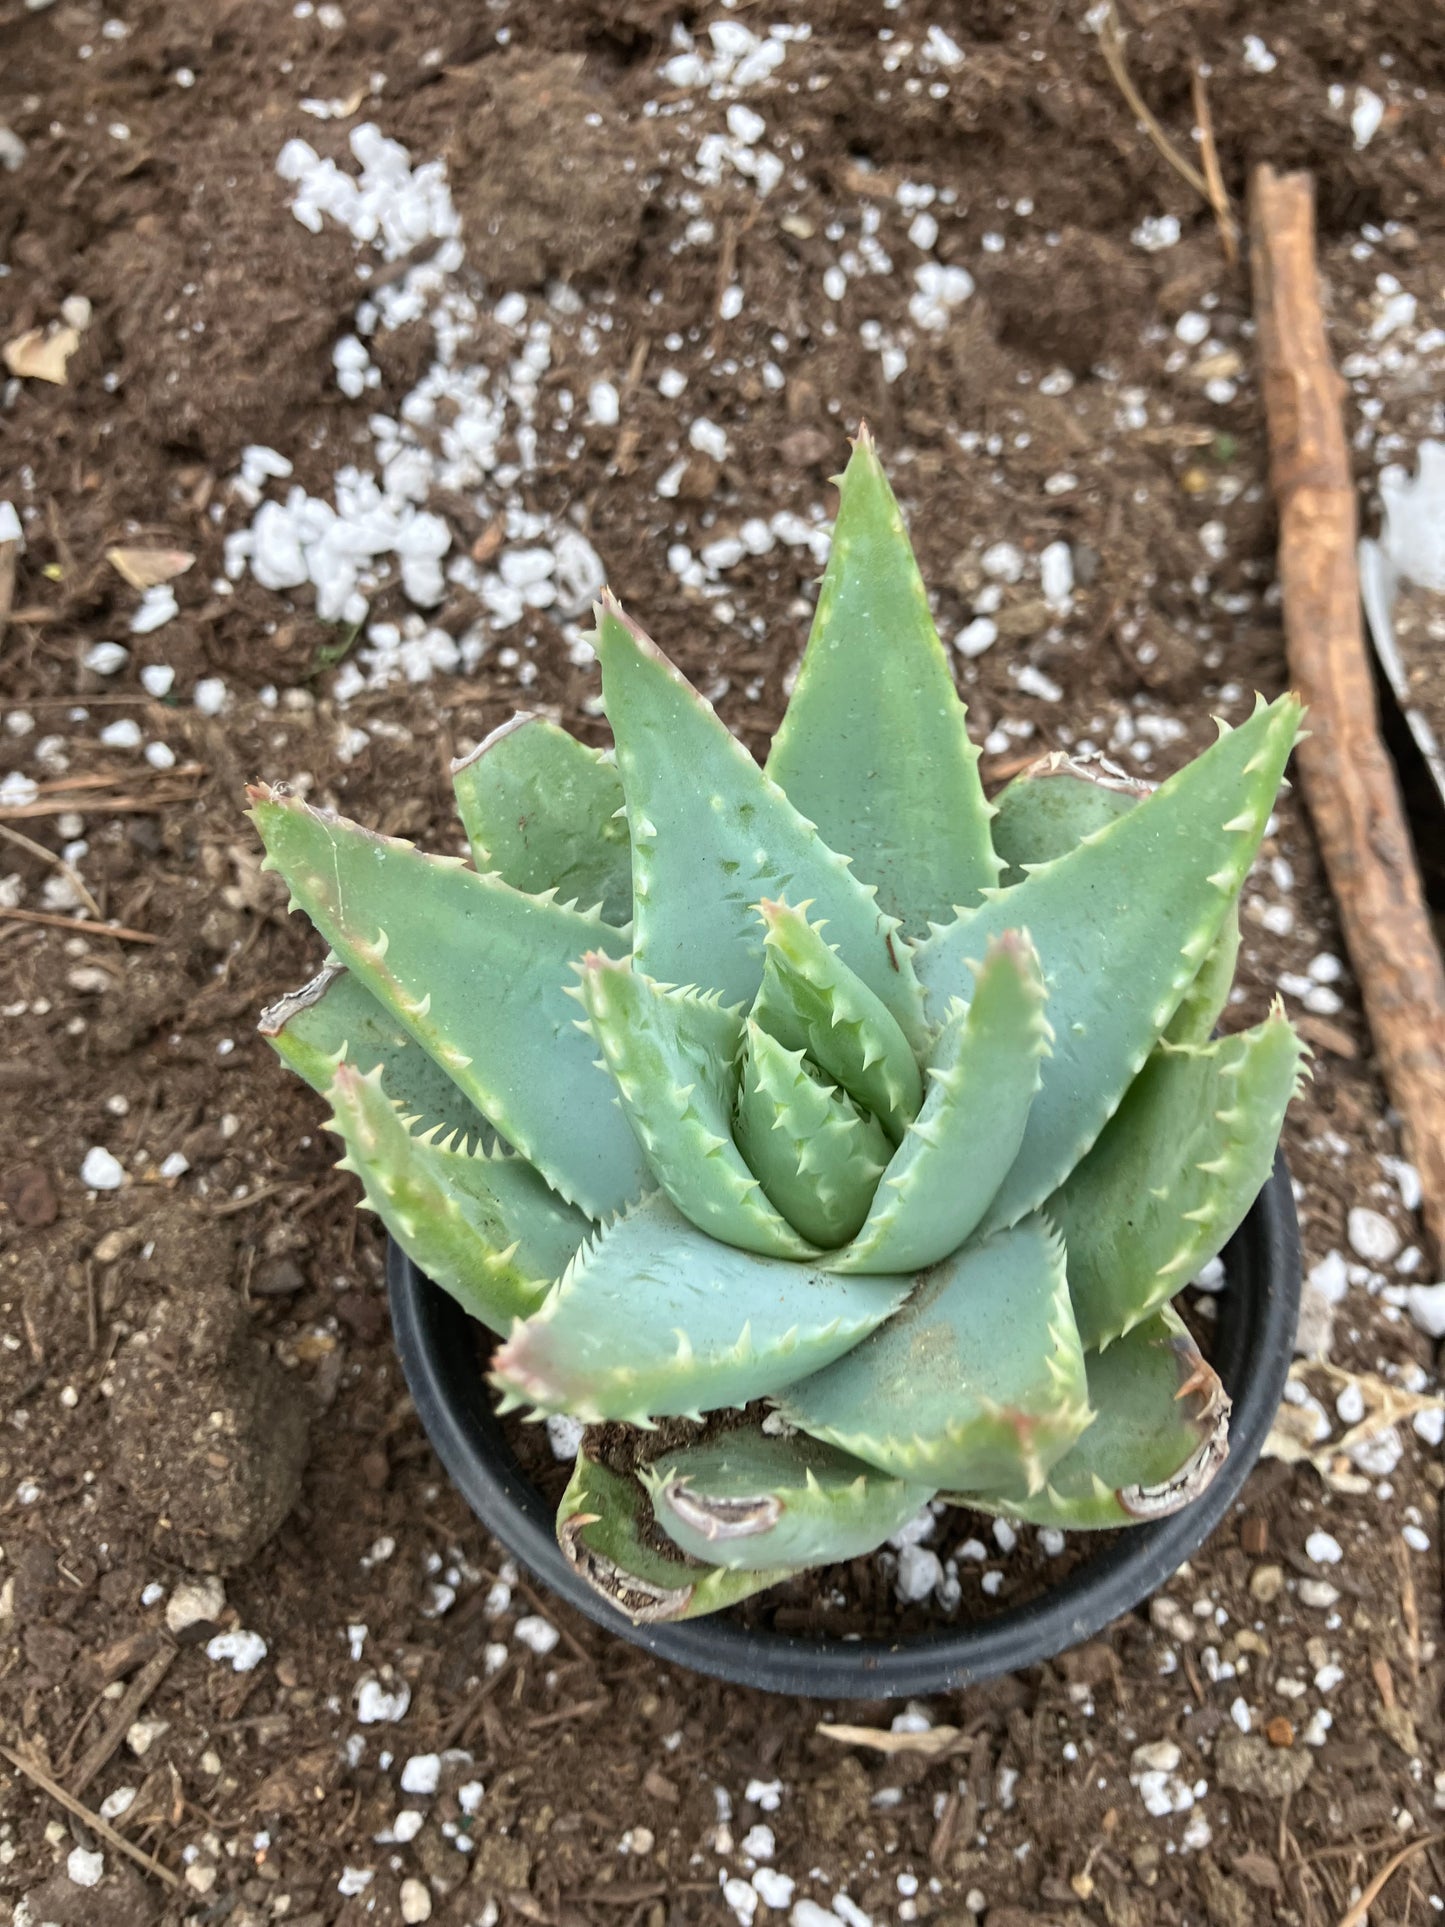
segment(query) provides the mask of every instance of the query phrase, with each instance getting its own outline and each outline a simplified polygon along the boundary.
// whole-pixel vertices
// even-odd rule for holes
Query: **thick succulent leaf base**
[[[565,1558],[580,1577],[635,1624],[675,1621],[722,1610],[778,1582],[784,1575],[777,1570],[755,1571],[728,1569],[666,1554],[646,1535],[647,1499],[640,1486],[581,1453],[559,1506],[556,1535]]]
[[[1053,1466],[1042,1489],[1030,1494],[1017,1487],[950,1495],[956,1503],[1038,1524],[1076,1530],[1106,1529],[1160,1518],[1182,1509],[1203,1493],[1227,1458],[1230,1402],[1216,1374],[1204,1360],[1179,1317],[1166,1308],[1105,1351],[1087,1355],[1088,1395],[1096,1416],[1077,1444]]]
[[[924,1275],[903,1308],[832,1367],[792,1387],[778,1402],[789,1422],[896,1477],[958,1489],[1041,1488],[1051,1466],[1074,1442],[1089,1421],[1083,1356],[1069,1303],[1062,1244],[1048,1221],[1037,1213],[1009,1230],[972,1243]]]
[[[493,1382],[510,1403],[548,1412],[567,1411],[590,1422],[621,1419],[644,1425],[657,1417],[694,1416],[769,1396],[841,1357],[902,1304],[913,1282],[907,1278],[841,1278],[805,1262],[767,1258],[715,1241],[688,1222],[662,1193],[652,1193],[583,1246],[539,1311],[515,1328],[494,1359]]]
[[[844,1561],[871,1552],[915,1516],[933,1494],[929,1483],[897,1479],[803,1434],[746,1423],[706,1442],[667,1453],[640,1470],[659,1527],[690,1557],[737,1570],[799,1569]]]

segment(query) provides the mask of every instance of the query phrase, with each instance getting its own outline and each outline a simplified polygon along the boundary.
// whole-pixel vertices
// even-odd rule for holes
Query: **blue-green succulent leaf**
[[[897,1477],[966,1490],[1041,1488],[1051,1466],[1078,1439],[1089,1419],[1083,1357],[1069,1302],[1062,1242],[1040,1213],[1014,1227],[970,1244],[922,1276],[905,1307],[832,1366],[791,1387],[779,1401],[784,1416],[798,1427]]]
[[[913,1518],[933,1494],[929,1483],[893,1479],[870,1466],[802,1433],[781,1434],[750,1423],[667,1453],[640,1468],[639,1475],[652,1500],[655,1522],[686,1555],[731,1569],[797,1569],[839,1562],[869,1554]]]
[[[847,1242],[866,1219],[877,1182],[893,1150],[881,1125],[796,1051],[790,1051],[749,1018],[736,1111],[736,1142],[776,1209],[814,1246],[828,1251]],[[880,1265],[873,1270],[902,1269]]]
[[[258,1027],[286,1064],[323,1096],[328,1095],[337,1064],[343,1060],[364,1074],[381,1066],[387,1092],[416,1131],[441,1126],[444,1138],[465,1150],[495,1150],[500,1142],[491,1126],[444,1071],[351,971],[332,959],[306,984],[263,1011]]]
[[[973,903],[999,878],[977,757],[902,518],[866,427],[861,429],[840,485],[839,512],[810,636],[785,718],[774,739],[766,770],[833,848],[851,854],[861,877],[878,887],[880,905],[899,919],[909,936],[925,936],[928,920]]]
[[[543,717],[521,713],[497,729],[468,756],[452,763],[452,777],[458,808],[479,873],[495,873],[521,891],[540,895],[554,889],[560,901],[598,907],[605,921],[623,927],[631,921],[631,859],[621,784],[610,756],[586,746]]]
[[[731,1245],[778,1257],[811,1257],[812,1247],[777,1210],[732,1138],[731,1127],[742,1019],[711,996],[661,986],[625,962],[592,952],[581,962],[579,1000],[654,1177],[680,1211],[699,1229]]]
[[[335,1114],[327,1126],[343,1136],[347,1150],[340,1166],[359,1175],[370,1203],[399,1244],[425,1272],[484,1324],[499,1332],[536,1309],[591,1229],[590,1221],[551,1192],[533,1168],[520,1158],[482,1155],[442,1147],[435,1132],[420,1135],[410,1130],[386,1092],[382,1065],[366,1074],[343,1062],[336,1067],[328,1094]]]
[[[1071,850],[942,928],[915,953],[934,1021],[943,1021],[951,998],[968,994],[967,962],[1006,927],[1027,927],[1043,963],[1054,1042],[1016,1161],[989,1211],[985,1229],[1013,1223],[1051,1194],[1095,1140],[1163,1032],[1218,934],[1256,851],[1301,720],[1298,698],[1285,696],[1230,731],[1146,799]]]
[[[493,1382],[514,1402],[546,1411],[567,1411],[589,1422],[694,1415],[767,1396],[835,1360],[895,1311],[910,1291],[911,1279],[837,1278],[802,1262],[766,1258],[719,1242],[696,1229],[662,1194],[655,1191],[585,1245],[539,1312],[515,1328],[494,1359]]]
[[[843,958],[884,1003],[911,1039],[925,1038],[920,999],[908,951],[894,920],[763,772],[708,705],[610,597],[603,600],[595,641],[628,814],[632,845],[635,951],[638,966],[659,979],[719,991],[726,1002],[750,1003],[762,979],[763,943],[755,908],[764,897],[813,900]]]
[[[929,1094],[877,1189],[868,1219],[850,1246],[830,1261],[839,1270],[864,1272],[922,1270],[955,1252],[981,1221],[1015,1159],[1040,1080],[1040,1065],[1051,1035],[1044,1014],[1045,993],[1037,955],[1025,932],[1007,931],[992,941],[978,966],[971,1004],[954,1003],[929,1072]]]
[[[1007,887],[1022,882],[1029,868],[1053,861],[1120,816],[1153,791],[1153,784],[1126,776],[1102,760],[1081,760],[1056,752],[1042,758],[1016,776],[999,795],[993,829],[996,846],[1006,865],[1002,881]],[[1206,954],[1163,1035],[1171,1043],[1207,1041],[1229,998],[1240,941],[1237,894],[1225,915],[1218,937]]]
[[[252,816],[267,847],[267,864],[283,874],[293,898],[352,972],[445,1070],[466,1096],[563,1197],[598,1218],[636,1198],[651,1182],[640,1147],[616,1103],[612,1083],[595,1066],[593,1045],[576,1029],[576,1007],[567,996],[573,962],[588,950],[623,951],[626,937],[598,919],[516,890],[497,877],[480,876],[457,859],[424,856],[412,847],[263,788],[252,791]]]
[[[1107,1350],[1087,1354],[1088,1396],[1096,1416],[1077,1444],[1053,1466],[1042,1489],[1027,1495],[1020,1486],[986,1494],[952,1495],[957,1503],[1046,1526],[1075,1530],[1107,1529],[1169,1516],[1201,1496],[1227,1458],[1230,1401],[1213,1369],[1205,1362],[1179,1317],[1166,1307]]]
[[[822,937],[823,925],[808,922],[806,907],[765,900],[758,906],[764,929],[764,975],[751,1013],[761,1026],[790,1050],[801,1050],[879,1121],[895,1144],[899,1142],[923,1101],[922,1076],[906,1035],[883,1004]]]
[[[1171,1299],[1227,1243],[1268,1178],[1286,1109],[1299,1084],[1304,1048],[1278,1004],[1268,1020],[1248,1031],[1196,1046],[1158,1046],[1101,1136],[1046,1207],[1064,1235],[1075,1315],[1086,1346],[1108,1346]]]
[[[648,1536],[648,1500],[638,1483],[593,1460],[582,1451],[558,1510],[557,1537],[564,1557],[581,1578],[635,1624],[659,1623],[696,1617],[726,1608],[778,1582],[787,1574],[775,1569],[764,1571],[731,1570],[666,1554]]]

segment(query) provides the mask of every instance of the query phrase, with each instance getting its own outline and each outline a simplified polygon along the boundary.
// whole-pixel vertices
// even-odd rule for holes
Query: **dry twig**
[[[1207,203],[1211,199],[1208,181],[1181,152],[1165,131],[1139,92],[1128,69],[1125,53],[1125,36],[1113,0],[1109,0],[1099,27],[1101,51],[1116,85],[1139,124],[1166,163]]]
[[[1214,136],[1213,123],[1203,73],[1196,63],[1192,77],[1192,97],[1196,124],[1199,134],[1207,196],[1214,212],[1226,261],[1231,268],[1237,263],[1239,252],[1239,230],[1223,177]]]
[[[56,913],[19,909],[0,909],[0,921],[15,923],[26,923],[61,929],[88,936],[104,936],[118,941],[152,945],[161,941],[155,935],[123,926],[84,920]]]
[[[87,888],[80,874],[64,857],[21,833],[0,823],[0,837],[38,857],[58,870],[70,883],[72,888],[95,918],[101,918],[102,913],[98,904]]]
[[[0,1746],[0,1753],[14,1768],[80,1820],[98,1836],[172,1889],[180,1888],[180,1881],[174,1873],[129,1840],[63,1788],[40,1768],[6,1746]]]
[[[1290,677],[1308,705],[1310,734],[1298,753],[1304,794],[1316,830],[1387,1088],[1402,1119],[1406,1150],[1422,1176],[1424,1220],[1439,1257],[1445,1257],[1445,970],[1431,925],[1393,765],[1381,738],[1370,662],[1363,636],[1356,562],[1357,504],[1340,403],[1341,386],[1329,357],[1315,261],[1313,187],[1307,173],[1281,175],[1262,165],[1253,176],[1250,207],[1251,253],[1274,492],[1279,512],[1279,564]]]
[[[1371,1908],[1390,1879],[1399,1868],[1419,1852],[1445,1839],[1445,1832],[1438,1832],[1413,1841],[1399,1850],[1369,1883],[1338,1923],[1338,1927],[1362,1927]]]

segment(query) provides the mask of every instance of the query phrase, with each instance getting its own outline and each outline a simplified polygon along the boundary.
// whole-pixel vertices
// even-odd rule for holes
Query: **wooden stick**
[[[10,1748],[0,1745],[0,1754],[18,1771],[107,1842],[171,1888],[180,1888],[180,1880],[173,1872],[133,1843],[64,1789],[51,1776]]]
[[[1437,1833],[1417,1839],[1399,1850],[1370,1882],[1358,1898],[1341,1918],[1338,1927],[1361,1927],[1374,1903],[1390,1879],[1400,1867],[1417,1853],[1438,1843],[1445,1838],[1445,1833]]]
[[[1357,508],[1341,408],[1342,385],[1330,361],[1315,264],[1313,183],[1306,173],[1279,175],[1266,164],[1254,172],[1250,201],[1251,261],[1271,455],[1271,478],[1279,513],[1279,565],[1290,676],[1308,706],[1309,736],[1298,753],[1303,785],[1389,1095],[1401,1117],[1406,1152],[1421,1173],[1425,1224],[1439,1260],[1445,1260],[1445,969],[1432,930],[1394,769],[1381,739],[1371,667],[1363,635],[1356,561]]]
[[[161,940],[155,935],[119,925],[114,925],[66,916],[60,914],[19,909],[0,909],[0,922],[27,923],[66,930],[88,936],[104,936],[120,941],[152,945]]]

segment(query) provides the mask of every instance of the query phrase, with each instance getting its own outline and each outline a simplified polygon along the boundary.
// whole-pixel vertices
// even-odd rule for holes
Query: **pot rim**
[[[1050,1660],[1138,1606],[1172,1576],[1225,1519],[1262,1450],[1280,1402],[1293,1353],[1301,1290],[1301,1251],[1292,1184],[1280,1151],[1269,1179],[1223,1254],[1227,1286],[1218,1296],[1212,1361],[1232,1399],[1228,1459],[1204,1494],[1177,1514],[1127,1529],[1043,1596],[980,1621],[947,1626],[894,1642],[877,1639],[820,1640],[743,1625],[725,1614],[666,1624],[633,1625],[588,1586],[565,1560],[556,1542],[553,1508],[524,1475],[504,1436],[469,1341],[470,1316],[389,1240],[387,1260],[388,1290],[395,1340],[407,1384],[424,1429],[454,1484],[493,1536],[554,1593],[602,1627],[663,1660],[734,1683],[788,1695],[829,1699],[927,1697]]]

